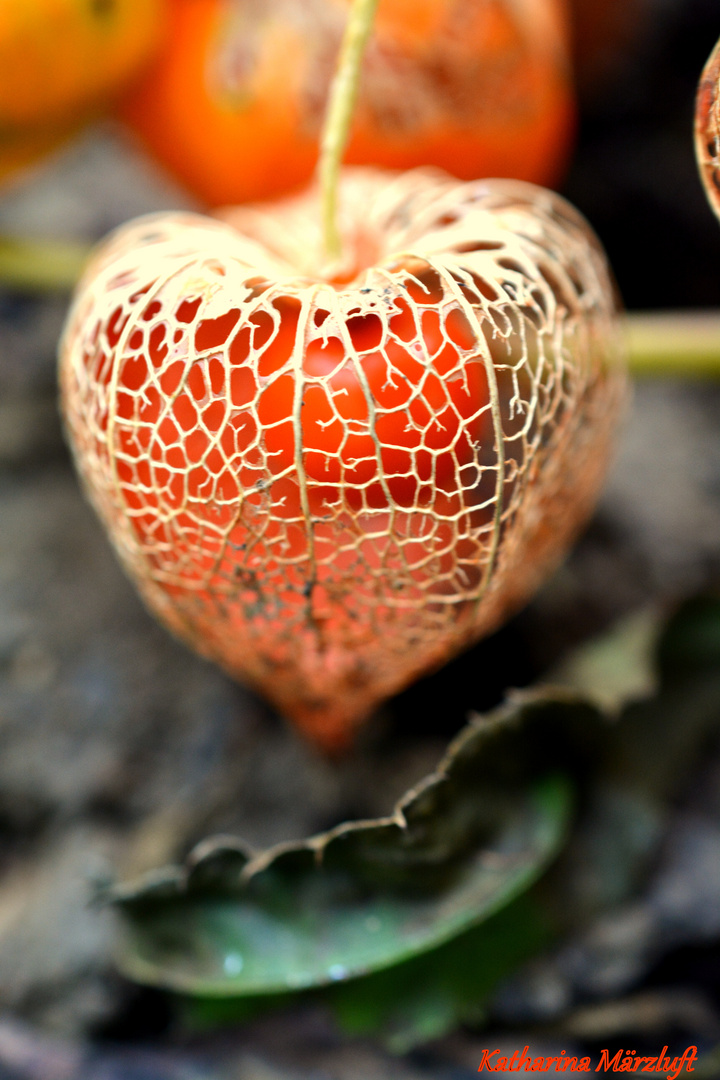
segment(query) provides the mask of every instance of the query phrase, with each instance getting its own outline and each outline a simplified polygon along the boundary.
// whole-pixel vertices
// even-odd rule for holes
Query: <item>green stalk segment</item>
[[[337,191],[341,161],[348,139],[358,88],[362,57],[372,28],[378,0],[353,0],[340,51],[336,72],[331,86],[322,134],[318,170],[321,192],[325,253],[329,261],[337,260],[341,254],[341,241],[337,220]]]
[[[627,351],[631,373],[635,376],[669,376],[693,378],[720,378],[720,312],[707,310],[691,311],[635,312],[626,314],[624,324]]]
[[[77,242],[28,240],[0,236],[0,287],[26,292],[41,293],[57,291],[68,292],[74,288],[92,249],[88,246]]]

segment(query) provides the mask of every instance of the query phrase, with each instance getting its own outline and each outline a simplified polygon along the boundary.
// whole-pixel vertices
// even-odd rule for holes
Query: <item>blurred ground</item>
[[[55,409],[54,357],[65,301],[0,295],[0,1080],[125,1080],[187,1078],[453,1078],[473,1076],[489,1034],[463,1032],[405,1060],[390,1059],[372,1045],[340,1041],[319,1009],[304,1008],[224,1035],[192,1039],[177,1033],[170,1004],[160,995],[134,989],[113,973],[113,916],[87,906],[93,884],[181,857],[195,841],[212,832],[238,832],[256,845],[298,837],[349,817],[384,812],[408,785],[427,771],[468,711],[496,704],[506,686],[526,684],[552,665],[567,647],[647,603],[666,603],[720,578],[720,385],[660,381],[638,384],[617,460],[598,514],[571,558],[526,612],[500,633],[389,705],[353,761],[331,766],[298,741],[264,705],[173,641],[145,613],[77,489]],[[628,1038],[660,1047],[671,1036],[708,1047],[720,1036],[720,758],[708,761],[673,820],[661,860],[643,894],[501,990],[494,1011],[492,1046],[595,1049]],[[612,86],[587,98],[577,158],[566,191],[589,217],[610,249],[622,292],[630,307],[720,305],[720,232],[703,200],[692,159],[690,135],[694,82],[720,28],[720,14],[711,0],[658,0],[646,41]],[[159,207],[191,205],[109,128],[90,133],[45,171],[0,201],[0,232],[95,238],[129,216]]]

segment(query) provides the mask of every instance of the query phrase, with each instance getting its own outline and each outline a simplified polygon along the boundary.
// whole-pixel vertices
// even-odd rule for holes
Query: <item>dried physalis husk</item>
[[[316,190],[275,205],[228,211],[225,222],[188,214],[154,215],[120,228],[98,252],[79,288],[60,349],[64,415],[80,473],[125,567],[153,612],[184,641],[266,695],[311,738],[331,749],[341,747],[377,703],[494,628],[525,601],[560,558],[594,506],[626,390],[613,290],[604,256],[584,220],[558,195],[515,181],[458,182],[442,174],[421,171],[402,175],[346,169],[341,183],[342,265],[323,265]]]
[[[695,122],[695,149],[701,178],[710,204],[717,217],[720,219],[720,38],[714,48],[701,75],[696,101]]]

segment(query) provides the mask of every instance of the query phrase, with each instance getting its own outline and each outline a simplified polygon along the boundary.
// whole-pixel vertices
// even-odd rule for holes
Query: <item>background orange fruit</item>
[[[148,57],[160,38],[166,12],[165,0],[3,0],[0,9],[0,181],[53,148],[88,119],[100,112],[122,85]]]
[[[574,125],[573,96],[569,77],[564,0],[380,0],[373,34],[364,57],[359,99],[345,161],[401,168],[435,164],[464,179],[493,175],[522,178],[544,184],[556,183],[565,162]],[[263,199],[302,185],[313,172],[326,100],[350,0],[266,0],[262,5],[243,0],[175,0],[171,30],[159,58],[124,102],[122,113],[149,150],[206,203],[213,205]]]

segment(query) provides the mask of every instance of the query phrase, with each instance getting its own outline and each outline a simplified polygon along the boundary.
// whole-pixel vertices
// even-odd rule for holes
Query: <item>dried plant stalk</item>
[[[697,93],[695,119],[695,143],[696,155],[701,178],[710,204],[716,215],[720,220],[720,38],[712,52],[702,73]]]
[[[401,175],[346,169],[340,192],[344,263],[324,267],[316,190],[268,208],[238,208],[224,222],[187,214],[154,215],[123,227],[100,250],[81,283],[61,346],[61,384],[66,423],[86,489],[148,606],[182,639],[267,695],[309,735],[330,748],[342,746],[375,704],[497,626],[531,594],[566,549],[595,502],[626,389],[613,292],[604,256],[584,220],[561,197],[518,181],[481,181],[464,184],[428,170]]]

